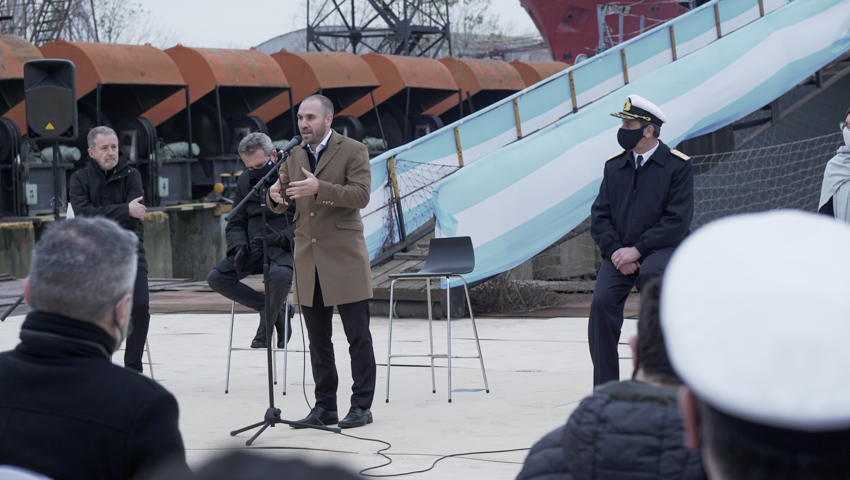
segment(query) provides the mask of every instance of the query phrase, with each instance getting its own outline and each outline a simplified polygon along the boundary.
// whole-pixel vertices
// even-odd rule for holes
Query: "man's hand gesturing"
[[[319,183],[315,175],[302,167],[302,171],[307,177],[305,180],[290,182],[289,186],[286,190],[286,195],[292,198],[299,198],[317,194],[318,193]]]

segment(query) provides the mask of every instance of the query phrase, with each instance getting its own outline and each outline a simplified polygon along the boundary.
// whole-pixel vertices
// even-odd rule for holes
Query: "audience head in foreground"
[[[688,449],[682,444],[683,428],[676,401],[680,381],[669,363],[659,317],[660,277],[649,280],[642,290],[638,334],[630,340],[635,370],[632,380],[606,383],[597,387],[592,395],[585,398],[572,414],[566,424],[546,435],[533,446],[519,475],[517,480],[553,480],[592,479],[667,479],[700,480],[706,478],[699,453]]]
[[[104,218],[78,218],[53,224],[35,245],[29,275],[24,286],[27,303],[33,308],[22,324],[19,344],[14,350],[0,353],[0,463],[27,469],[52,478],[67,480],[130,479],[157,466],[162,460],[171,459],[186,470],[184,446],[178,427],[178,406],[174,397],[151,379],[112,363],[110,357],[128,335],[137,264],[137,235]]]
[[[196,473],[187,473],[179,466],[175,469],[170,465],[165,465],[151,475],[145,477],[141,480],[320,480],[357,480],[358,476],[340,467],[331,464],[321,465],[306,462],[299,459],[280,459],[267,455],[262,455],[252,452],[234,451],[208,461],[198,468]]]
[[[686,385],[679,398],[686,429],[686,444],[701,449],[707,473],[711,479],[850,479],[850,381],[847,376],[846,342],[850,335],[850,309],[846,300],[850,287],[850,227],[825,217],[793,210],[728,217],[704,226],[682,244],[667,267],[662,295],[661,317],[672,364]]]

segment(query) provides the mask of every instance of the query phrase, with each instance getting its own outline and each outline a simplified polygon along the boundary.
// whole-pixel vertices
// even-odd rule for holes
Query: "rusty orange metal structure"
[[[44,44],[38,49],[44,58],[66,59],[74,62],[76,74],[76,88],[79,116],[79,131],[84,133],[98,124],[110,123],[121,118],[137,116],[186,86],[181,75],[173,61],[160,50],[148,45],[125,45],[94,43],[70,42],[61,40]],[[9,113],[11,118],[21,125],[25,123],[25,112],[22,104]],[[72,144],[85,151],[85,134]]]
[[[504,98],[526,87],[525,83],[517,70],[507,63],[501,60],[463,59],[446,57],[438,60],[449,69],[458,86],[462,90],[462,94],[465,105],[464,112],[468,113],[484,107]],[[424,113],[438,115],[447,123],[453,122],[459,118],[458,109],[452,109],[458,105],[459,100],[457,96],[452,96]]]
[[[23,65],[30,60],[42,59],[43,55],[36,47],[20,37],[9,35],[0,35],[0,90],[4,91],[0,98],[0,115],[4,115],[15,123],[21,132],[26,132],[24,99]]]
[[[173,60],[161,50],[149,45],[130,45],[58,41],[43,44],[39,49],[45,57],[69,60],[75,64],[79,137],[71,144],[84,152],[87,148],[86,139],[89,129],[99,125],[109,125],[116,130],[123,153],[140,170],[145,181],[145,200],[148,205],[158,205],[160,200],[156,190],[159,176],[172,175],[168,169],[162,169],[155,163],[157,132],[153,126],[138,116],[172,95],[185,92],[186,86],[182,75]],[[129,129],[128,122],[134,127]]]
[[[438,119],[432,120],[421,118],[423,112],[448,97],[457,95],[458,88],[447,68],[438,61],[425,57],[411,57],[368,53],[360,57],[368,64],[381,84],[373,93],[374,99],[365,96],[338,114],[343,117],[352,117],[361,120],[366,136],[385,138],[389,149],[414,139],[414,134],[410,126],[419,123],[427,124],[427,131],[432,131],[442,126]]]
[[[23,66],[27,61],[44,58],[41,52],[34,46],[22,38],[11,35],[0,35],[0,89],[3,93],[0,97],[0,115],[4,114],[24,99],[23,72]]]
[[[258,131],[267,132],[267,127],[263,121],[249,114],[270,100],[283,93],[288,93],[291,87],[279,65],[269,55],[254,49],[249,50],[194,48],[178,45],[163,52],[174,61],[188,86],[188,92],[178,92],[141,115],[156,126],[158,136],[166,143],[185,141],[198,146],[198,162],[191,164],[191,198],[200,198],[210,193],[222,174],[230,174],[245,168],[235,151],[236,144],[247,134]]]
[[[264,103],[291,87],[279,66],[269,55],[253,49],[245,50],[194,48],[178,45],[164,51],[174,61],[189,87],[189,102],[194,103],[208,96],[219,98],[223,115],[245,115],[255,110]],[[186,107],[186,100],[181,94],[175,94],[142,115],[158,126],[178,113]]]
[[[334,105],[336,113],[341,111],[379,86],[379,82],[369,65],[359,56],[346,52],[288,52],[283,50],[270,56],[278,63],[291,85],[292,103],[296,105],[309,96],[318,93],[328,97]],[[283,115],[291,110],[290,96],[284,92],[251,113],[268,124],[269,132],[273,139],[280,139],[293,134],[291,116]]]
[[[545,62],[523,62],[516,59],[508,63],[518,71],[527,87],[529,87],[569,67],[570,65],[559,61]]]
[[[375,103],[379,105],[389,102],[403,111],[405,103],[410,102],[409,117],[419,115],[440,101],[456,93],[458,88],[449,71],[439,61],[425,57],[411,57],[376,54],[371,52],[362,56],[382,85],[374,91]],[[373,109],[371,98],[362,98],[339,114],[359,117]]]

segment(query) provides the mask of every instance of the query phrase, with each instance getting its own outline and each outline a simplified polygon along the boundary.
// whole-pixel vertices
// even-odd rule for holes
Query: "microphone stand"
[[[1,316],[0,317],[0,322],[5,321],[5,320],[16,308],[24,299],[24,295],[21,295],[5,313]]]
[[[258,436],[262,434],[267,428],[280,424],[311,428],[337,433],[341,432],[340,428],[309,424],[281,419],[281,410],[274,405],[274,389],[273,384],[274,380],[273,367],[272,318],[269,311],[269,258],[267,248],[266,235],[263,233],[263,274],[264,278],[265,302],[264,308],[266,320],[267,358],[267,364],[269,395],[269,405],[262,421],[230,432],[231,436],[256,428],[261,427],[250,439],[246,441],[246,446],[250,446]],[[289,150],[286,150],[282,159],[278,161],[272,169],[263,177],[231,212],[225,220],[229,221],[236,212],[243,207],[252,194],[260,197],[262,225],[266,225],[266,193],[268,186],[273,185],[279,169],[289,156]],[[293,259],[294,266],[294,245],[292,245]],[[293,281],[295,281],[295,273],[293,268]]]

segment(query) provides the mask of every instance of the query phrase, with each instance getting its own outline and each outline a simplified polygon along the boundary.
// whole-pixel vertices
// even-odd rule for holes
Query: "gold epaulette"
[[[690,157],[683,153],[675,149],[671,149],[670,152],[674,155],[686,161],[690,161]]]
[[[609,161],[616,158],[621,156],[625,151],[626,150],[621,150],[621,151],[614,155],[610,157],[605,161]]]

